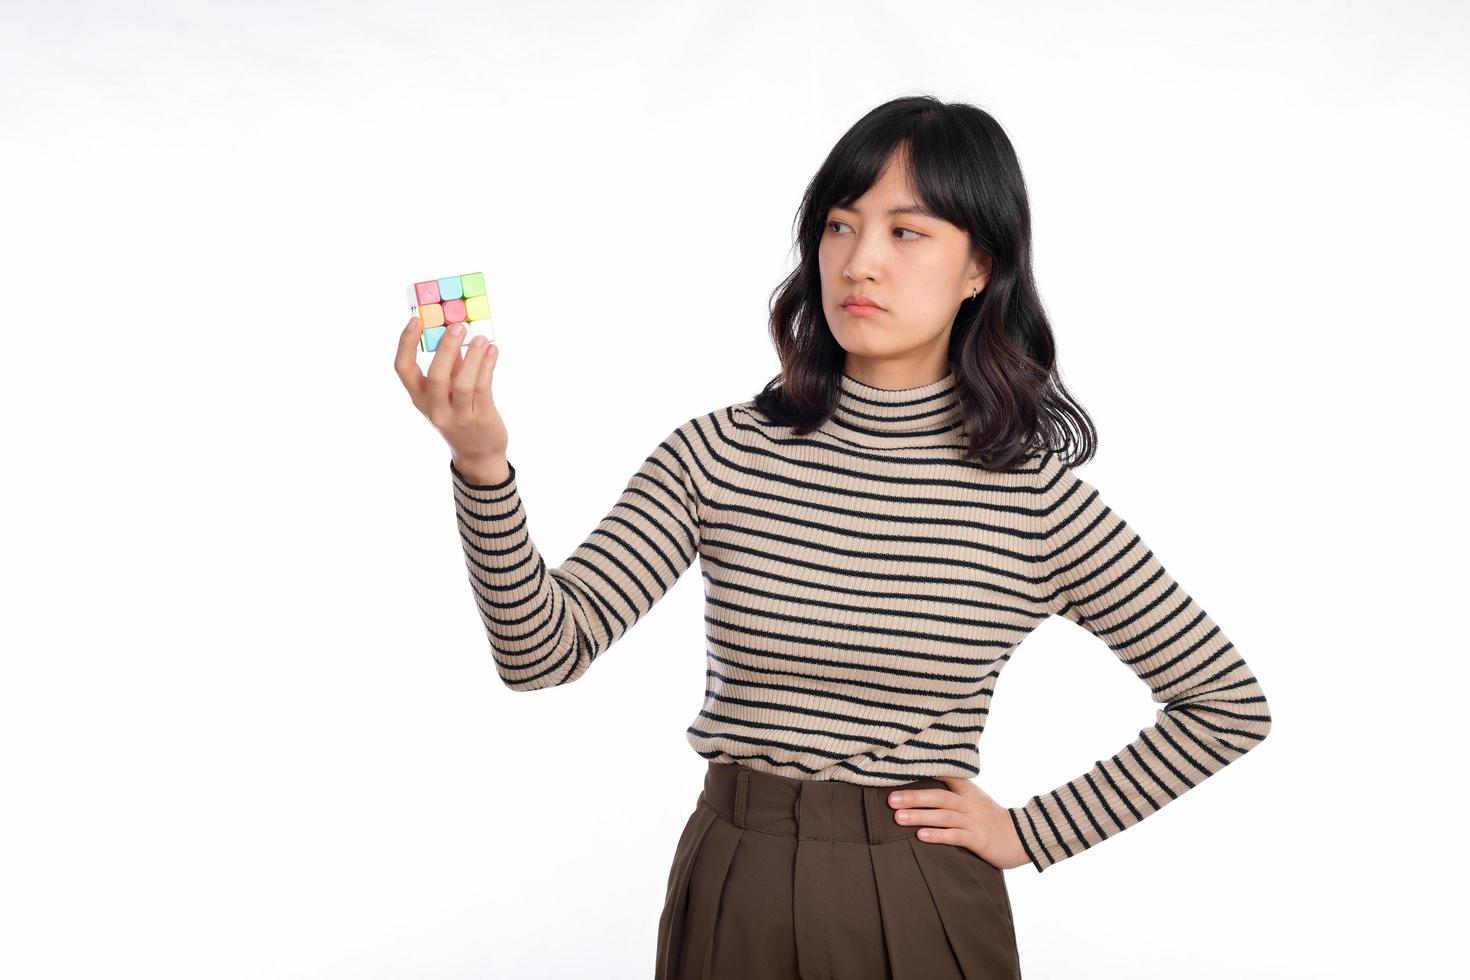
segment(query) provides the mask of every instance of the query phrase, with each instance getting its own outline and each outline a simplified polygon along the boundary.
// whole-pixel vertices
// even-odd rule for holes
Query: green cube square
[[[464,298],[485,295],[485,289],[483,273],[475,273],[460,276]]]

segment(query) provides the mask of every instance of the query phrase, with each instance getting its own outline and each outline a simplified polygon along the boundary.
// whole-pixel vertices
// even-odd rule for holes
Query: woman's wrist
[[[501,456],[474,459],[458,457],[454,458],[454,465],[468,482],[481,485],[490,485],[504,483],[510,475],[507,457]]]
[[[1005,870],[1030,863],[1030,859],[1012,818],[1010,809],[997,804],[991,815],[993,837],[998,843],[997,852],[998,866]]]

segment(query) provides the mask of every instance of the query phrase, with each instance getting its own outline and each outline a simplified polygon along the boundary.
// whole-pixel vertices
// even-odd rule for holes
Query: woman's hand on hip
[[[946,783],[949,789],[907,789],[890,793],[887,799],[894,812],[895,821],[901,825],[919,827],[918,836],[921,842],[952,844],[966,848],[997,868],[1006,869],[1027,864],[1030,860],[1016,831],[1007,809],[999,804],[970,779],[939,776],[934,777]]]

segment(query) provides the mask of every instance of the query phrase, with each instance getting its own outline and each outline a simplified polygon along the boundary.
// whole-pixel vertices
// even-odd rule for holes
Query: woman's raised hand
[[[472,338],[461,358],[462,325],[443,334],[426,374],[417,367],[416,352],[419,343],[420,321],[412,316],[400,336],[394,368],[416,406],[447,441],[458,469],[476,482],[497,482],[503,476],[509,433],[493,401],[492,381],[499,348],[480,334]]]

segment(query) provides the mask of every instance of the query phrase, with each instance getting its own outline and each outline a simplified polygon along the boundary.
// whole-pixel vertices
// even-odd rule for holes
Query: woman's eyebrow
[[[887,215],[906,214],[912,214],[927,217],[937,217],[932,211],[918,204],[907,204],[888,209]],[[861,213],[859,209],[850,206],[840,205],[834,205],[833,208]]]

